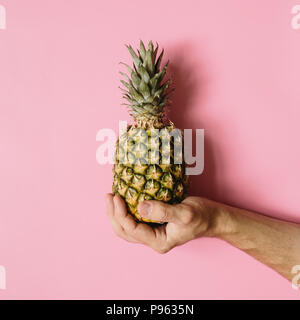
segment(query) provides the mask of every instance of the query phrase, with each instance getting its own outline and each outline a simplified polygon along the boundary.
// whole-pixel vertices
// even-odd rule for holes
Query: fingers
[[[156,221],[164,222],[183,223],[189,222],[193,217],[193,213],[188,205],[184,204],[171,205],[160,201],[149,200],[151,201],[144,201],[139,204],[138,209],[139,213],[142,217],[150,219]]]
[[[112,224],[113,229],[115,233],[115,234],[124,239],[131,242],[137,242],[128,235],[126,233],[124,229],[117,219],[116,219],[115,215],[116,209],[115,211],[114,195],[110,194],[107,194],[106,196],[107,214]],[[119,211],[120,209],[118,206],[117,210]],[[121,210],[124,210],[124,208],[121,208]]]
[[[145,244],[152,247],[159,241],[162,234],[148,225],[143,223],[136,222],[131,214],[127,213],[126,205],[125,204],[121,197],[115,195],[114,199],[115,213],[115,218],[121,226],[125,233],[132,238],[137,242]]]
[[[109,193],[109,194],[106,195],[106,199],[107,213],[110,218],[113,214],[114,210],[113,195]]]
[[[182,244],[199,236],[204,234],[208,225],[205,213],[207,209],[205,204],[201,199],[193,197],[186,198],[181,204],[171,205],[163,202],[153,200],[141,202],[138,207],[139,214],[144,217],[154,221],[167,222],[171,222],[160,226],[152,227],[148,224],[137,222],[132,215],[128,213],[126,204],[120,196],[108,194],[106,199],[107,203],[107,213],[112,223],[115,233],[120,237],[128,241],[145,244],[149,246],[159,253],[166,253],[174,247]]]
[[[160,228],[151,228],[148,224],[140,223],[136,222],[132,215],[127,212],[126,206],[124,202],[120,196],[108,194],[106,199],[107,203],[107,213],[111,221],[114,230],[117,235],[122,238],[128,241],[132,242],[136,242],[148,245],[157,251],[162,251],[162,247],[166,253],[165,245],[162,244],[165,240],[166,236],[163,226]]]
[[[115,230],[115,231],[121,227],[117,226],[113,218],[114,216],[114,207],[113,196],[112,194],[108,194],[107,193],[106,198],[107,214],[110,219],[111,222]]]
[[[136,223],[133,217],[127,213],[127,209],[125,204],[123,200],[122,200],[120,196],[114,196],[113,200],[114,204],[114,208],[115,208],[114,212],[115,218],[122,227],[128,231],[131,231],[135,229],[136,225]]]

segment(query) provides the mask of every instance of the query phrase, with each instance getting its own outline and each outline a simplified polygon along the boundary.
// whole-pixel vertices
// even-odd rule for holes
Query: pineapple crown
[[[133,59],[133,68],[124,63],[120,63],[127,67],[130,77],[126,73],[120,72],[122,76],[124,76],[126,80],[120,80],[126,89],[122,88],[123,96],[128,102],[126,105],[130,107],[132,112],[131,114],[136,121],[144,126],[149,126],[150,123],[160,123],[164,112],[164,107],[168,101],[168,97],[172,90],[167,91],[170,85],[170,78],[163,82],[169,61],[161,68],[160,67],[164,51],[163,49],[156,60],[159,47],[157,43],[155,49],[154,49],[152,41],[149,42],[147,51],[144,44],[141,40],[140,42],[140,47],[137,54],[130,45],[126,45]]]

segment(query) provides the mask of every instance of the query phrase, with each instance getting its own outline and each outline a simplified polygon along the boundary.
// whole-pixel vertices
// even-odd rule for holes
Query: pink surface
[[[299,195],[300,173],[299,125],[300,109],[299,73],[300,63],[300,31],[291,28],[291,8],[298,2],[289,0],[159,1],[144,2],[140,1],[52,0],[0,0],[7,10],[7,30],[0,30],[0,255],[0,264],[6,268],[6,290],[0,290],[0,299],[17,298],[62,299],[146,298],[241,299],[251,298],[299,299],[300,291],[293,290],[289,282],[240,251],[217,239],[195,240],[164,255],[160,255],[146,247],[130,244],[115,237],[105,213],[104,193],[111,191],[111,165],[100,166],[94,159],[98,144],[94,139],[100,128],[118,128],[118,120],[130,119],[122,105],[119,89],[119,61],[131,61],[124,43],[137,45],[139,39],[157,41],[166,49],[166,57],[171,60],[170,72],[177,88],[170,117],[179,128],[205,128],[205,169],[203,175],[194,178],[191,193],[208,197],[277,217],[300,222],[300,200]]]

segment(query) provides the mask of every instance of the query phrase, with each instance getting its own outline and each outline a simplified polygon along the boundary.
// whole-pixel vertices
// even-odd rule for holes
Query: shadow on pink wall
[[[172,84],[175,90],[172,94],[170,106],[166,110],[169,119],[174,122],[175,126],[182,129],[205,129],[204,162],[204,170],[202,174],[197,176],[190,176],[190,182],[189,195],[206,197],[216,201],[224,202],[230,205],[242,207],[246,209],[255,210],[255,208],[245,207],[243,199],[236,199],[234,192],[228,185],[225,186],[218,174],[221,170],[226,170],[226,161],[223,161],[221,150],[216,149],[218,144],[214,139],[213,133],[206,129],[205,122],[202,121],[202,115],[209,106],[207,102],[210,95],[214,93],[210,91],[210,83],[212,80],[212,73],[201,61],[201,52],[197,51],[190,42],[179,43],[175,46],[165,48],[166,52],[165,59],[170,59],[167,76],[172,79]],[[247,189],[251,189],[251,195],[255,194],[256,200],[261,203],[260,207],[262,212],[275,217],[280,217],[283,213],[282,211],[273,210],[271,211],[263,206],[264,200],[261,195],[257,193],[255,185],[251,185],[245,181],[247,185]],[[300,222],[300,218],[284,213],[285,219],[296,222]],[[210,120],[210,128],[212,123],[219,128],[222,123],[219,118]],[[195,153],[195,139],[193,142],[193,150]]]
[[[195,132],[196,129],[205,129],[205,124],[201,120],[201,108],[205,108],[205,99],[207,95],[206,89],[209,81],[208,71],[201,64],[201,57],[198,57],[196,66],[192,63],[195,59],[193,47],[192,43],[186,43],[186,42],[171,48],[166,48],[166,52],[174,54],[169,57],[170,61],[168,72],[168,77],[172,78],[172,83],[175,90],[172,94],[170,106],[167,110],[168,117],[175,123],[176,127],[183,129],[191,129]],[[202,174],[198,176],[190,176],[190,183],[189,194],[191,195],[208,197],[214,199],[218,199],[218,191],[221,188],[216,179],[216,173],[214,145],[212,137],[206,130],[205,135],[204,170]],[[195,152],[195,140],[193,140],[193,149]],[[198,110],[194,113],[195,105]],[[196,102],[194,97],[198,97]],[[199,96],[199,89],[201,92]]]

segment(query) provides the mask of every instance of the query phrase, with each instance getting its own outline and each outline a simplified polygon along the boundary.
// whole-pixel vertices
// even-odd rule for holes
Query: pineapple
[[[128,126],[127,131],[120,136],[116,145],[113,188],[113,192],[119,195],[125,200],[129,212],[139,221],[158,223],[141,217],[138,213],[137,209],[139,202],[146,200],[159,200],[171,204],[179,203],[184,199],[187,188],[187,177],[185,173],[185,166],[182,155],[182,132],[174,127],[173,123],[164,119],[164,108],[167,104],[169,95],[172,90],[168,90],[170,83],[170,79],[164,81],[168,63],[160,67],[164,51],[162,50],[157,59],[158,45],[154,48],[151,40],[146,50],[144,43],[140,40],[140,48],[136,53],[130,45],[127,47],[133,59],[133,67],[126,65],[129,75],[119,72],[126,78],[120,82],[124,85],[123,93],[135,121],[134,125]]]

